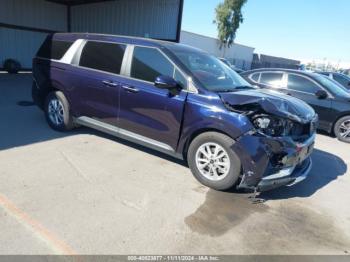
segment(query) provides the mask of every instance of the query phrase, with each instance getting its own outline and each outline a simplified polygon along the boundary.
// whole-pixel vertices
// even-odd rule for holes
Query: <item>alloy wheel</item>
[[[64,121],[64,109],[62,103],[57,99],[51,99],[48,105],[48,113],[50,121],[55,125],[58,126],[62,125]]]
[[[341,137],[345,139],[350,139],[350,120],[345,120],[339,127],[339,133],[340,137]]]
[[[219,181],[223,179],[228,175],[230,168],[230,159],[228,154],[223,147],[216,143],[205,143],[199,147],[196,153],[195,158],[197,167],[200,173],[206,178],[213,181]]]

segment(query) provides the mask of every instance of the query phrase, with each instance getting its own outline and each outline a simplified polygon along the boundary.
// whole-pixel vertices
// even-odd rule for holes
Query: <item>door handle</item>
[[[139,89],[136,88],[131,86],[123,85],[122,84],[122,88],[128,92],[135,93],[139,92]]]
[[[117,87],[118,85],[118,84],[111,81],[104,80],[103,82],[102,80],[102,83],[108,86],[113,87]]]

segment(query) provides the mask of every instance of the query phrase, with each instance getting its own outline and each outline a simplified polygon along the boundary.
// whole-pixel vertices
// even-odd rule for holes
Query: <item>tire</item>
[[[338,139],[339,140],[343,142],[350,143],[350,133],[347,132],[350,132],[350,115],[341,118],[337,121],[334,127],[334,133],[335,135]],[[344,136],[345,135],[347,136]]]
[[[231,138],[223,134],[215,132],[208,132],[199,135],[190,144],[187,154],[187,158],[188,164],[195,178],[204,185],[215,190],[223,191],[232,188],[237,182],[241,173],[241,162],[239,158],[231,148],[235,141]],[[216,160],[211,159],[207,166],[208,152],[210,149],[212,157],[213,157],[215,149],[221,150],[215,155],[220,157],[225,151],[226,155],[218,160],[218,164],[212,163]],[[200,170],[199,164],[206,165],[206,167]],[[224,167],[224,169],[216,168],[218,166]],[[205,150],[206,154],[201,153]],[[206,162],[202,162],[204,158]]]
[[[60,91],[55,91],[48,94],[45,101],[45,111],[46,119],[51,128],[57,131],[63,132],[68,131],[74,128],[73,118],[70,113],[70,107],[68,102],[64,94]]]
[[[6,59],[3,65],[3,66],[5,70],[6,71],[10,74],[17,74],[19,70],[20,72],[21,66],[21,64],[17,61],[13,59]]]

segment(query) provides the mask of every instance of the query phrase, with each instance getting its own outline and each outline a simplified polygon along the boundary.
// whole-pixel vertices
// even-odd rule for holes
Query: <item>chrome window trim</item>
[[[104,73],[113,76],[124,77],[128,79],[135,80],[153,85],[153,82],[147,81],[140,79],[134,78],[130,76],[131,67],[131,63],[135,46],[140,47],[157,49],[174,67],[174,69],[178,70],[187,81],[187,87],[181,91],[192,93],[198,93],[198,89],[194,84],[191,77],[190,77],[179,68],[160,48],[151,46],[140,45],[130,44],[123,42],[119,42],[104,40],[77,39],[73,42],[71,46],[60,60],[51,59],[39,57],[38,58],[46,60],[65,64],[69,64],[74,67],[92,71],[97,72]],[[92,68],[86,67],[79,65],[82,53],[83,50],[87,42],[92,42],[109,43],[114,44],[125,45],[126,47],[122,63],[121,69],[119,74],[114,73]],[[61,61],[67,53],[73,46],[77,41],[81,41],[81,42],[78,48],[75,48],[75,53],[71,59],[70,63],[68,63]],[[64,41],[62,40],[56,40],[59,41]]]
[[[73,43],[60,60],[57,60],[65,64],[72,64],[74,59],[75,59],[76,53],[80,50],[82,46],[85,46],[85,42],[83,39],[79,39],[73,42]]]
[[[139,144],[145,146],[172,156],[183,160],[183,156],[175,151],[176,150],[169,145],[158,141],[130,131],[121,128],[117,126],[111,125],[96,119],[84,116],[79,117],[74,119],[75,123],[95,129],[108,134]]]
[[[186,89],[183,89],[184,92],[198,93],[197,89],[192,82],[190,77],[189,77],[169,58],[162,50],[157,47],[148,46],[131,44],[120,42],[108,41],[100,40],[78,39],[79,40],[84,40],[80,47],[80,50],[77,50],[76,57],[72,60],[76,62],[70,64],[75,67],[93,71],[108,74],[114,76],[119,76],[124,77],[128,79],[135,80],[153,85],[153,82],[147,81],[140,79],[134,78],[130,76],[132,56],[133,56],[133,51],[135,46],[149,48],[153,48],[158,50],[174,67],[174,68],[178,70],[187,81],[187,85]],[[108,43],[124,45],[126,46],[126,49],[124,55],[121,69],[120,74],[113,73],[100,70],[79,65],[80,60],[82,52],[87,42],[95,42]],[[195,89],[196,90],[191,90],[191,87]],[[59,62],[61,61],[56,61]]]

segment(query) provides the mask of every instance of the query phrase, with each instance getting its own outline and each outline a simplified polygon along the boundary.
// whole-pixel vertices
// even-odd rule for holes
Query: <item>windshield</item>
[[[317,74],[313,74],[316,79],[317,80],[331,92],[336,95],[342,97],[350,98],[350,94],[348,90],[333,80],[326,76],[321,75]]]
[[[234,91],[240,89],[253,88],[250,84],[228,66],[217,58],[216,57],[203,52],[198,51],[189,49],[175,49],[175,48],[171,50],[180,60],[187,68],[192,74],[207,90],[217,92],[229,92]]]

